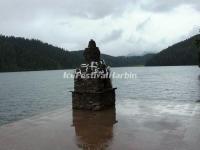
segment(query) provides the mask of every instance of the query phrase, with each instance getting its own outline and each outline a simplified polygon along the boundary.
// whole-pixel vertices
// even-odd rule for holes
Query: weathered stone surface
[[[96,110],[98,110],[106,109],[107,108],[115,105],[115,89],[108,89],[107,91],[97,92],[96,93],[94,92],[89,93],[83,92],[75,92],[77,91],[72,92],[73,104],[73,108],[76,109]]]
[[[112,88],[112,87],[110,79],[98,79],[100,78],[94,79],[90,79],[92,78],[87,79],[83,79],[79,78],[81,79],[75,79],[74,81],[75,85],[74,83],[75,86],[74,87],[75,91],[85,92],[90,91],[91,93],[91,91],[95,92],[97,91],[101,91],[108,88]]]
[[[108,66],[107,66],[103,60],[100,60],[100,52],[98,48],[96,45],[95,41],[91,40],[89,43],[88,48],[85,49],[84,54],[85,59],[87,63],[88,64],[83,64],[78,68],[76,69],[74,81],[74,90],[72,93],[72,99],[73,109],[81,109],[97,111],[111,107],[115,105],[115,92],[116,88],[113,88],[112,85],[109,75],[110,75],[110,71]]]

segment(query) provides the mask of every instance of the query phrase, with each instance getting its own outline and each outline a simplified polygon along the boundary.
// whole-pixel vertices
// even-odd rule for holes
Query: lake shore
[[[115,110],[115,108],[98,112],[81,111],[73,110],[69,108],[60,109],[55,111],[30,118],[9,124],[0,127],[0,150],[44,150],[89,149],[112,149],[155,150],[199,150],[200,145],[199,140],[200,142],[200,104],[196,103],[185,103],[161,101],[153,102],[135,101],[130,108],[129,104],[122,106],[117,105]]]

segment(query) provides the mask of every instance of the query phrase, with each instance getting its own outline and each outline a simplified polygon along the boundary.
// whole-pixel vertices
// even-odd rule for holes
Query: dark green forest
[[[0,72],[21,71],[45,70],[51,70],[64,69],[75,68],[84,62],[83,51],[67,51],[61,48],[56,47],[38,40],[32,39],[28,39],[15,37],[11,37],[0,35]],[[149,54],[142,56],[135,56],[125,57],[121,56],[119,57],[115,57],[107,55],[102,54],[102,58],[106,61],[108,65],[114,67],[133,66],[144,65],[148,59],[150,59],[154,54]]]
[[[75,51],[68,51],[63,49],[38,40],[32,39],[28,39],[16,37],[12,37],[0,35],[0,72],[23,71],[51,70],[64,69],[68,69],[75,68],[84,62],[83,54],[83,50]],[[198,65],[200,61],[199,56],[198,58],[199,50],[196,41],[200,39],[200,35],[197,35],[171,46],[157,54],[147,54],[143,56],[120,56],[116,57],[104,54],[101,55],[102,59],[104,59],[109,66],[113,67],[136,66],[140,66],[144,65],[149,66],[168,66],[191,65]]]
[[[171,66],[190,65],[198,65],[200,61],[198,56],[199,52],[199,49],[196,41],[200,39],[200,35],[197,35],[171,46],[157,54],[147,61],[146,66]]]

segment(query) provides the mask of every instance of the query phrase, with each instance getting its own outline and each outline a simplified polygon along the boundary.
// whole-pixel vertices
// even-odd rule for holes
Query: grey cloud
[[[143,31],[144,29],[148,24],[151,20],[150,16],[149,18],[146,19],[142,22],[137,25],[136,30],[139,31]]]
[[[159,12],[164,12],[172,10],[177,7],[183,5],[189,5],[198,10],[200,10],[200,1],[198,0],[151,0],[147,2],[145,2],[140,5],[142,9],[150,11]]]
[[[105,36],[101,42],[104,43],[108,43],[114,41],[118,39],[122,36],[123,31],[121,30],[113,30],[112,32]]]
[[[71,50],[76,50],[84,48],[87,44],[89,39],[93,38],[97,41],[98,45],[106,54],[117,55],[125,55],[132,52],[136,54],[141,54],[146,51],[153,51],[160,50],[175,41],[178,37],[191,29],[195,25],[199,24],[198,18],[200,12],[192,10],[188,16],[183,16],[179,13],[181,17],[171,15],[172,20],[180,19],[180,21],[190,19],[189,24],[181,24],[181,26],[186,26],[181,31],[173,34],[173,39],[171,36],[167,37],[168,33],[161,32],[160,35],[149,33],[147,31],[155,30],[154,25],[159,25],[163,28],[167,27],[167,25],[161,23],[167,19],[156,17],[162,10],[167,12],[163,14],[166,18],[168,15],[167,11],[184,4],[192,6],[197,10],[200,9],[198,0],[183,1],[185,0],[104,0],[0,0],[0,34],[19,36],[29,38],[36,38],[48,43]],[[134,36],[132,42],[126,41],[132,34]],[[166,36],[166,42],[159,41]],[[170,32],[171,28],[165,29]],[[148,18],[150,14],[152,18]],[[150,13],[147,11],[154,11]]]
[[[10,0],[4,0],[0,1],[0,11],[2,15],[0,16],[6,18],[6,17],[19,18],[26,18],[26,19],[34,17],[38,15],[38,14],[43,15],[41,14],[56,15],[64,16],[66,17],[67,15],[74,16],[83,17],[91,19],[97,19],[105,17],[109,15],[118,15],[124,12],[125,11],[127,6],[136,2],[138,0],[126,0],[126,3],[122,0],[114,0],[116,1],[108,0],[58,0],[14,0],[16,1]]]

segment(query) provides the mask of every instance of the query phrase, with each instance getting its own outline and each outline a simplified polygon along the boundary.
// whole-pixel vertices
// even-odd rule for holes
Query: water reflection
[[[100,149],[104,149],[110,145],[108,144],[112,141],[113,137],[113,126],[116,122],[117,124],[116,117],[116,112],[115,108],[110,108],[112,109],[97,112],[85,111],[77,110],[73,110],[73,126],[75,127],[76,139],[77,146],[82,149],[87,150]]]

